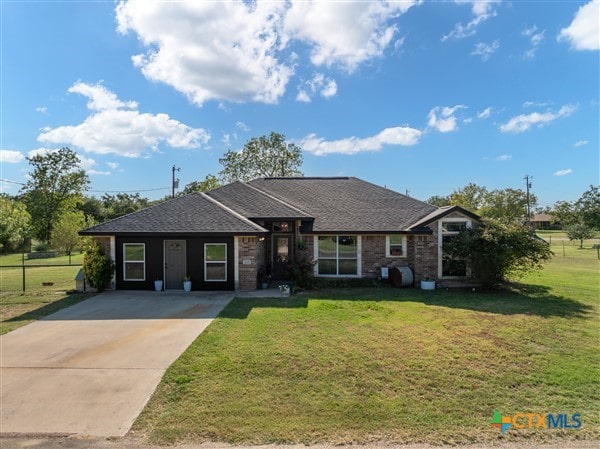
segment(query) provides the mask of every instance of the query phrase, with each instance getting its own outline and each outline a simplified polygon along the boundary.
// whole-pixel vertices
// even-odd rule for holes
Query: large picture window
[[[390,235],[386,237],[386,253],[387,257],[406,257],[407,247],[407,239],[405,235]]]
[[[141,243],[125,243],[123,246],[123,279],[126,281],[145,281],[145,244]]]
[[[212,282],[223,281],[227,281],[227,245],[223,243],[217,243],[213,244],[205,244],[204,249],[204,263],[205,281]]]
[[[356,276],[358,273],[358,245],[356,236],[318,236],[318,275],[329,276]]]

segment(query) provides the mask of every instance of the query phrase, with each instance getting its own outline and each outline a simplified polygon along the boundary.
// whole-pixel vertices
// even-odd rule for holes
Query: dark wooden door
[[[276,279],[281,279],[287,277],[287,267],[290,261],[292,254],[292,235],[278,235],[276,234],[272,236],[273,247],[272,250],[272,276]]]
[[[165,240],[165,289],[183,289],[183,279],[186,275],[186,240]]]

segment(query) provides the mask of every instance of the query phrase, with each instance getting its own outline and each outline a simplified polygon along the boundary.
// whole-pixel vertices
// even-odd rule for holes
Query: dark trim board
[[[186,240],[186,250],[187,274],[191,276],[192,284],[192,290],[234,290],[234,259],[234,238],[230,236],[220,236],[202,237],[186,235],[171,235],[167,237],[117,236],[115,240],[116,264],[116,290],[154,290],[154,281],[158,279],[164,280],[164,240]],[[227,243],[227,281],[205,282],[204,263],[204,243]],[[123,270],[123,243],[145,243],[145,281],[125,281]]]

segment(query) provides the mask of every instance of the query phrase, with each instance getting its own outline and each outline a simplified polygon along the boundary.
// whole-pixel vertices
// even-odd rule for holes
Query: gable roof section
[[[320,178],[299,177],[297,178],[260,178],[249,182],[248,184],[314,217],[312,233],[338,233],[342,232],[357,233],[410,232],[411,225],[439,209],[436,207],[385,188],[353,177]]]
[[[197,192],[170,200],[89,228],[81,232],[82,235],[88,235],[167,234],[236,234],[241,235],[248,234],[255,235],[268,231],[201,192]]]
[[[409,230],[417,230],[425,227],[433,222],[445,217],[453,213],[453,212],[457,212],[469,217],[479,222],[480,217],[463,208],[459,206],[443,206],[445,207],[436,208],[436,210],[419,220],[409,227]]]
[[[210,191],[205,193],[224,205],[238,212],[244,216],[251,219],[310,219],[312,217],[304,212],[245,183],[239,182],[235,182]]]

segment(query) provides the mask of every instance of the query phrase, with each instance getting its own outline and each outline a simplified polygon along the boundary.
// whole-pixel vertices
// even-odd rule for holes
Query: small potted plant
[[[155,291],[162,291],[163,289],[163,283],[162,279],[161,279],[157,277],[155,281],[154,280]]]
[[[183,282],[183,287],[185,292],[190,292],[191,290],[192,284],[191,277],[188,275],[184,277]]]
[[[263,266],[258,269],[257,276],[257,280],[259,285],[261,289],[267,289],[268,285],[271,275],[270,275],[268,266]]]
[[[422,290],[435,290],[436,286],[435,285],[435,280],[432,278],[426,277],[421,280],[420,285]]]

